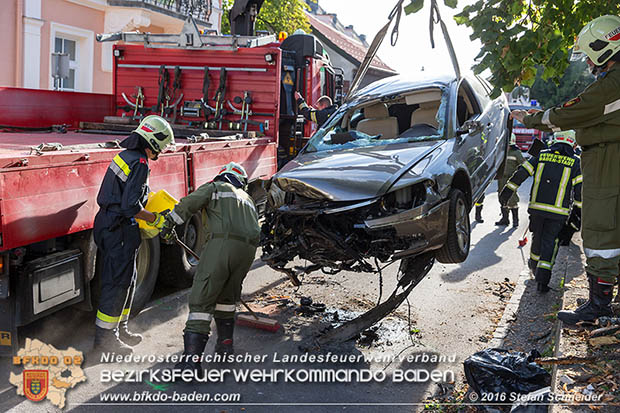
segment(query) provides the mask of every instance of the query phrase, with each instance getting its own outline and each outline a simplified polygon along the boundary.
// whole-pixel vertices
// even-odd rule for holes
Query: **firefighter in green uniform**
[[[582,147],[583,197],[582,234],[587,262],[586,269],[589,281],[590,295],[588,301],[574,311],[560,311],[557,317],[567,324],[573,324],[611,314],[611,302],[620,259],[620,223],[618,218],[620,207],[620,63],[620,17],[607,15],[595,19],[584,27],[578,36],[573,51],[573,57],[585,54],[591,70],[598,78],[577,97],[567,102],[563,106],[532,114],[522,111],[513,111],[512,117],[521,121],[528,127],[556,131],[564,129],[575,129],[577,143]]]
[[[500,204],[505,207],[511,197],[520,185],[530,176],[534,177],[528,208],[530,219],[529,227],[532,234],[532,241],[529,264],[536,277],[538,291],[544,293],[549,291],[548,285],[558,248],[558,236],[571,211],[571,196],[574,192],[575,211],[579,210],[581,199],[581,184],[582,180],[579,159],[573,152],[574,140],[567,134],[563,135],[557,133],[550,148],[542,151],[536,156],[521,164],[509,180],[499,196]]]
[[[513,132],[511,135],[504,172],[502,176],[498,181],[498,196],[510,178],[518,168],[518,167],[526,161],[516,143],[516,137]],[[494,224],[500,226],[505,226],[509,225],[509,209],[512,213],[513,223],[513,227],[518,227],[519,223],[519,217],[518,208],[519,198],[516,190],[507,202],[505,207],[501,206],[501,219]]]
[[[184,356],[198,356],[202,355],[210,333],[211,319],[215,320],[218,336],[215,349],[218,354],[231,354],[233,350],[233,337],[236,303],[240,300],[242,283],[247,274],[254,259],[260,232],[257,210],[252,199],[244,190],[247,184],[247,173],[241,165],[232,162],[221,169],[213,181],[202,185],[195,191],[181,200],[167,216],[161,234],[164,239],[172,239],[174,226],[183,224],[195,213],[202,211],[209,239],[203,248],[189,298],[189,313],[184,332]],[[177,364],[176,368],[192,370],[201,375],[200,362],[189,360]]]

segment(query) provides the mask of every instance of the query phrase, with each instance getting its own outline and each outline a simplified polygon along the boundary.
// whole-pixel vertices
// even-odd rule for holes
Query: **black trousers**
[[[104,211],[100,211],[95,218],[94,233],[95,242],[101,254],[102,264],[100,301],[96,319],[96,326],[110,330],[116,328],[120,322],[128,319],[135,290],[136,278],[136,269],[135,262],[137,251],[141,241],[139,229],[134,219],[122,218]]]
[[[534,214],[530,214],[530,223],[529,228],[532,234],[532,243],[531,247],[529,265],[534,273],[537,282],[547,285],[551,277],[552,268],[553,268],[559,245],[558,237],[564,225],[565,217],[557,217],[560,219],[551,219]]]

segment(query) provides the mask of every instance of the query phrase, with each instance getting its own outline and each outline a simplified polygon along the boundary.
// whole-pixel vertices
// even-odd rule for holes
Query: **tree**
[[[542,107],[547,108],[562,104],[575,97],[596,79],[591,75],[585,62],[572,62],[557,84],[554,81],[541,79],[545,68],[539,68],[536,79],[531,89],[531,96],[537,99]]]
[[[620,14],[620,2],[605,0],[477,0],[474,4],[465,6],[461,12],[454,17],[457,24],[465,25],[473,29],[472,39],[479,39],[483,45],[473,69],[475,73],[481,73],[488,68],[492,74],[490,81],[494,87],[493,96],[499,95],[501,90],[510,91],[517,85],[531,86],[535,81],[538,67],[543,67],[542,79],[558,81],[565,72],[569,64],[568,53],[574,42],[575,37],[586,23],[599,16],[607,14]],[[411,0],[405,10],[408,14],[418,12],[423,6],[425,0]],[[457,0],[443,0],[448,7],[456,7]]]
[[[265,30],[276,34],[282,31],[293,34],[298,28],[308,33],[311,31],[309,21],[304,12],[308,7],[304,0],[266,0],[263,5],[257,17],[256,26],[256,30]],[[230,23],[228,17],[228,13],[235,0],[223,0],[222,5],[222,13],[221,30],[223,34],[230,34]]]

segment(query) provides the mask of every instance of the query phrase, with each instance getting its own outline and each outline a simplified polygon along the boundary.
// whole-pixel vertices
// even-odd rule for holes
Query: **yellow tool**
[[[164,211],[172,211],[174,207],[179,201],[169,194],[166,190],[163,189],[156,192],[149,192],[148,199],[145,209],[151,212],[156,212],[160,213]],[[148,224],[146,221],[137,219],[141,232],[142,238],[147,239],[153,238],[158,235],[160,230]]]

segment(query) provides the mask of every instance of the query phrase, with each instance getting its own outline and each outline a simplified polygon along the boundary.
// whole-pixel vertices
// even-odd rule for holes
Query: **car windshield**
[[[442,139],[444,134],[448,93],[446,89],[434,87],[404,93],[340,108],[315,134],[310,140],[304,152],[317,152],[331,150],[340,150],[361,147]]]

